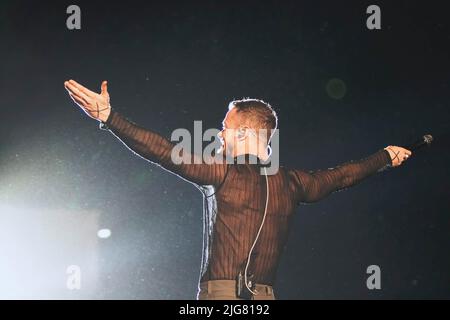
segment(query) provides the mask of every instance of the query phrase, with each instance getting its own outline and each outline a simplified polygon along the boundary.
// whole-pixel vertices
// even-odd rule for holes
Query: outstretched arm
[[[366,158],[356,161],[351,161],[330,169],[313,171],[293,170],[297,194],[298,202],[311,203],[319,200],[334,192],[339,191],[357,184],[365,178],[377,172],[382,171],[390,166],[398,166],[411,155],[411,151],[395,146],[390,146],[377,152]]]
[[[173,163],[171,155],[175,145],[160,135],[150,130],[141,127],[130,121],[115,111],[111,109],[109,95],[107,89],[107,81],[102,82],[100,94],[93,92],[74,81],[70,80],[65,82],[65,86],[73,100],[92,118],[101,122],[120,140],[130,149],[137,154],[145,159],[161,166],[167,170],[174,173],[191,182],[201,185],[219,185],[222,181],[225,175],[226,169],[226,164],[213,163],[211,164],[195,160],[196,156],[192,154],[183,154],[183,159],[188,160],[180,164]]]

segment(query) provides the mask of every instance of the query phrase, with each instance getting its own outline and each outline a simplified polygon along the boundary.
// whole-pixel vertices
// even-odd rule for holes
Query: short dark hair
[[[231,101],[229,104],[229,110],[236,108],[238,114],[244,115],[247,122],[251,124],[255,129],[266,129],[268,133],[268,140],[270,139],[272,131],[276,129],[278,125],[278,118],[276,113],[270,104],[262,100],[258,99],[244,98],[245,99]]]

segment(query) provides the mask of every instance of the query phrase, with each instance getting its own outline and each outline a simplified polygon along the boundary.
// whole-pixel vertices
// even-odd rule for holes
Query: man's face
[[[221,132],[217,133],[222,145],[221,149],[228,155],[232,155],[235,143],[236,131],[239,127],[238,117],[236,108],[232,108],[234,109],[229,110],[226,115],[222,123],[223,127]]]

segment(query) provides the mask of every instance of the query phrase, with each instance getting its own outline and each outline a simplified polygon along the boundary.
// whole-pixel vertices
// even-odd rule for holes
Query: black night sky
[[[450,29],[443,1],[159,1],[8,1],[0,3],[0,98],[0,223],[3,227],[0,246],[11,254],[0,257],[0,280],[17,279],[11,286],[16,293],[0,291],[2,297],[28,297],[19,282],[33,274],[41,282],[30,285],[41,288],[50,277],[56,284],[48,284],[49,292],[27,290],[30,297],[117,299],[195,299],[199,274],[202,240],[202,196],[194,186],[130,153],[112,134],[102,130],[69,99],[62,82],[71,78],[98,92],[102,80],[108,80],[112,107],[137,123],[169,137],[174,128],[193,128],[194,120],[203,120],[203,128],[220,128],[229,100],[250,96],[268,101],[278,111],[280,130],[280,159],[283,166],[314,170],[332,167],[350,160],[363,158],[388,145],[406,146],[429,132],[435,139],[431,147],[419,151],[403,165],[378,174],[345,191],[335,193],[318,203],[299,206],[278,272],[275,290],[278,299],[389,299],[450,298],[450,153],[449,144],[450,122],[449,92],[450,88]],[[77,264],[89,275],[80,291],[65,290],[66,265]],[[67,7],[75,3],[82,9],[81,30],[66,29]],[[380,5],[382,30],[368,30],[366,8],[371,4]],[[379,265],[382,277],[382,290],[367,290],[368,265]],[[108,239],[97,239],[97,229],[108,228],[112,233]],[[95,220],[94,232],[90,234],[90,222]]]

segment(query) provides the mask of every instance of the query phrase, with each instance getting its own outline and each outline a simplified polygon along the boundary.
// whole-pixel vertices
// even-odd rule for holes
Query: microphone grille
[[[426,135],[423,136],[423,137],[426,144],[430,144],[433,140],[433,139],[432,135],[428,134]]]

